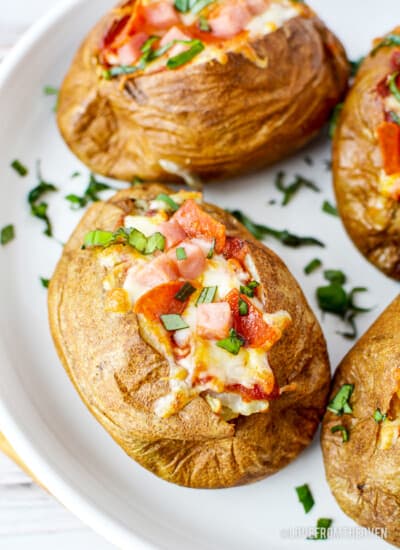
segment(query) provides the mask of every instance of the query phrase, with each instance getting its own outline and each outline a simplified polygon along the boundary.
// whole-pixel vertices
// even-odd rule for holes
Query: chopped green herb
[[[374,412],[373,417],[376,423],[380,423],[385,421],[387,417],[387,414],[385,413],[383,414],[380,410],[378,407]]]
[[[399,71],[397,71],[390,75],[388,82],[389,84],[389,88],[392,94],[399,103],[400,101],[400,91],[397,85],[397,79],[400,73]]]
[[[216,0],[196,0],[191,6],[191,10],[190,8],[191,13],[195,14],[199,13],[206,7],[210,4],[214,2]]]
[[[288,204],[299,190],[303,187],[313,190],[315,192],[320,192],[320,189],[311,181],[301,176],[296,175],[294,181],[286,186],[284,183],[285,175],[282,171],[277,174],[275,181],[275,186],[283,195],[282,201],[281,205],[284,206]]]
[[[47,289],[49,286],[50,280],[45,278],[40,277],[40,280],[43,287]]]
[[[166,315],[161,315],[160,318],[164,326],[167,331],[174,331],[184,329],[189,327],[189,326],[181,316],[182,315],[174,314],[164,314]]]
[[[153,44],[154,43],[160,39],[160,37],[158,36],[152,35],[154,36],[150,36],[144,43],[140,49],[142,53],[146,53],[145,54],[151,51],[151,48]]]
[[[203,31],[204,32],[208,32],[212,29],[211,28],[207,20],[204,16],[201,15],[199,18],[198,24],[199,30]]]
[[[304,270],[305,274],[309,275],[310,274],[314,272],[317,269],[322,266],[322,262],[320,259],[316,258],[312,260],[305,266]]]
[[[48,96],[53,96],[53,95],[57,96],[59,92],[59,89],[51,86],[44,86],[43,91],[44,94]]]
[[[128,240],[128,244],[134,248],[139,252],[141,253],[145,253],[148,241],[145,235],[137,229],[133,228],[129,233]]]
[[[311,510],[314,505],[314,499],[312,494],[307,483],[303,485],[296,488],[297,495],[300,503],[303,505],[305,513],[307,513]]]
[[[349,403],[349,400],[353,392],[354,388],[354,384],[343,384],[327,407],[327,410],[339,416],[343,414],[351,414],[353,411]]]
[[[107,231],[95,230],[87,233],[84,239],[84,248],[100,246],[105,247],[109,246],[115,239],[114,233]]]
[[[0,238],[1,245],[5,245],[12,241],[15,237],[15,230],[14,225],[10,224],[1,229]]]
[[[80,176],[82,174],[78,171],[76,171],[72,173],[70,177],[72,178],[70,179],[73,179]]]
[[[264,239],[267,236],[271,236],[278,240],[283,244],[290,247],[297,248],[303,246],[315,246],[324,247],[325,245],[320,241],[312,237],[302,237],[292,234],[286,230],[276,230],[267,226],[255,223],[245,214],[238,210],[235,210],[230,213],[239,221],[252,233],[254,237],[260,240]]]
[[[342,435],[342,441],[343,443],[348,442],[349,438],[349,433],[346,427],[342,425],[336,425],[331,428],[331,432],[334,433],[340,431]]]
[[[254,297],[255,293],[255,289],[261,284],[255,281],[251,281],[246,285],[241,285],[240,288],[240,292],[245,295],[249,297]]]
[[[156,250],[163,251],[164,251],[166,243],[166,240],[164,236],[159,232],[157,232],[153,234],[147,239],[147,246],[146,244],[145,254],[153,254]]]
[[[248,305],[241,297],[239,300],[239,305],[238,310],[239,308],[239,313],[241,316],[245,316],[248,315]]]
[[[113,189],[113,187],[107,183],[98,181],[93,173],[91,173],[89,179],[89,183],[82,196],[79,196],[75,194],[69,194],[64,198],[70,202],[73,209],[78,209],[83,208],[91,202],[96,202],[100,200],[100,198],[98,195],[101,191]]]
[[[398,34],[388,34],[384,39],[375,46],[371,52],[371,56],[374,56],[381,48],[386,47],[395,46],[399,46],[400,44],[400,35]]]
[[[329,201],[325,200],[323,203],[322,207],[322,211],[328,214],[339,217],[339,214],[337,208],[330,203]]]
[[[358,72],[359,69],[365,58],[364,56],[363,56],[356,60],[350,60],[350,76],[354,78]]]
[[[332,139],[334,136],[339,117],[344,106],[344,103],[338,103],[335,107],[332,113],[329,124],[329,137]]]
[[[348,309],[348,298],[346,292],[341,285],[336,283],[333,283],[327,286],[317,288],[317,297],[319,305],[322,311],[331,313],[336,314],[340,316],[344,316]]]
[[[187,255],[185,250],[186,249],[182,247],[178,247],[176,250],[176,256],[179,261],[187,259]]]
[[[19,160],[15,159],[11,164],[11,167],[22,177],[26,176],[29,172],[26,166],[23,165]]]
[[[400,117],[397,113],[393,111],[389,111],[388,113],[388,117],[390,121],[395,123],[399,125],[400,125]]]
[[[189,11],[189,5],[190,7],[189,0],[175,0],[174,5],[176,9],[177,10],[182,13],[185,13]]]
[[[58,191],[57,187],[53,184],[42,180],[40,176],[40,180],[37,186],[30,191],[28,195],[28,201],[31,205],[35,203],[43,197],[46,193]]]
[[[46,226],[45,229],[44,234],[50,237],[52,236],[52,225],[48,216],[48,204],[45,202],[39,202],[46,193],[51,192],[55,192],[58,190],[55,185],[44,180],[41,171],[40,161],[37,160],[36,169],[38,184],[29,193],[27,199],[29,204],[30,204],[32,216],[44,221]]]
[[[175,296],[175,299],[179,301],[184,302],[194,293],[196,289],[188,282],[185,282],[184,284]]]
[[[211,248],[210,249],[208,253],[206,258],[208,259],[212,259],[214,254],[216,243],[216,239],[214,238],[212,242]]]
[[[329,530],[332,524],[332,519],[328,518],[319,518],[317,521],[316,534],[312,536],[307,537],[308,540],[325,540],[328,538]]]
[[[42,202],[38,204],[31,204],[31,215],[45,222],[45,227],[44,234],[47,236],[52,237],[53,235],[52,229],[52,225],[48,216],[48,203]]]
[[[346,282],[346,276],[342,271],[338,270],[334,270],[330,269],[332,270],[325,270],[324,273],[324,278],[328,281],[332,283],[336,283],[340,285],[344,285]]]
[[[207,303],[212,303],[215,297],[217,290],[217,286],[214,286],[210,287],[204,287],[201,292],[196,302],[196,306]]]
[[[157,201],[161,201],[165,203],[168,207],[168,209],[173,211],[174,212],[178,210],[179,209],[179,205],[168,195],[163,193],[160,193],[156,198]]]
[[[201,41],[196,39],[189,42],[191,45],[189,49],[174,56],[169,58],[166,65],[168,69],[175,69],[189,62],[196,56],[204,50],[205,46]]]
[[[134,176],[132,180],[131,185],[134,186],[140,185],[144,183],[144,180],[138,176]]]
[[[244,344],[244,340],[240,337],[234,329],[230,329],[230,333],[228,338],[221,340],[217,342],[217,346],[234,355],[238,355],[241,348]]]

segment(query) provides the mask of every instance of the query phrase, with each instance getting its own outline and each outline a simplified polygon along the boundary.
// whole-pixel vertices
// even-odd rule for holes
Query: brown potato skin
[[[390,277],[400,281],[400,203],[392,199],[383,197],[379,191],[378,183],[383,164],[376,135],[376,128],[384,119],[382,101],[376,93],[376,86],[391,71],[390,58],[395,48],[387,47],[379,50],[374,56],[370,56],[362,63],[354,83],[346,99],[335,133],[333,144],[333,172],[336,197],[341,218],[349,235],[363,255],[380,270]],[[392,31],[399,34],[400,26]]]
[[[212,205],[204,206],[209,213],[226,224],[228,235],[241,237],[247,240],[265,290],[265,308],[270,312],[285,308],[291,315],[294,321],[268,355],[270,363],[280,387],[295,381],[296,388],[272,402],[268,413],[239,418],[235,421],[227,423],[215,415],[202,397],[197,397],[176,415],[166,419],[159,418],[153,412],[153,401],[168,392],[168,366],[166,361],[141,338],[135,314],[119,315],[105,312],[102,282],[105,272],[98,262],[96,249],[81,250],[84,234],[96,228],[113,230],[134,199],[150,199],[170,189],[158,184],[149,184],[120,191],[106,203],[96,203],[90,207],[66,245],[49,287],[49,318],[52,335],[62,363],[88,408],[124,450],[142,465],[166,480],[190,487],[215,488],[247,483],[274,473],[295,458],[311,441],[321,419],[329,390],[330,372],[325,341],[319,325],[297,283],[281,260],[271,251],[253,238],[239,222],[226,212]]]
[[[123,89],[119,78],[108,81],[101,78],[93,56],[113,17],[111,12],[99,22],[85,40],[76,55],[60,91],[57,118],[61,133],[71,150],[94,172],[129,181],[136,175],[150,181],[176,181],[177,177],[165,172],[158,163],[162,158],[172,161],[205,180],[224,177],[273,163],[301,148],[316,135],[347,88],[348,64],[344,49],[338,40],[310,10],[309,16],[295,17],[278,30],[253,44],[259,56],[268,59],[268,68],[261,69],[240,54],[229,54],[229,60],[224,65],[215,61],[199,65],[187,65],[177,69],[135,77]]]
[[[331,398],[335,395],[342,385],[346,383],[356,384],[350,401],[354,414],[339,416],[327,411],[322,424],[321,440],[327,479],[332,492],[343,511],[362,526],[372,528],[388,528],[387,541],[400,547],[400,442],[396,443],[392,449],[382,450],[377,447],[380,425],[374,421],[373,416],[376,409],[387,411],[394,393],[398,390],[400,362],[400,294],[371,327],[347,355],[339,366],[334,377]],[[350,437],[348,442],[342,443],[341,433],[331,433],[331,428],[338,424],[345,425],[349,429]]]

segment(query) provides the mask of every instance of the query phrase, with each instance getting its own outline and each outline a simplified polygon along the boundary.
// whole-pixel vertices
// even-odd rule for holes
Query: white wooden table
[[[11,461],[0,453],[0,550],[111,550],[113,547],[83,524],[52,497],[39,487]],[[61,0],[0,0],[0,58],[4,57],[23,32],[39,17]]]

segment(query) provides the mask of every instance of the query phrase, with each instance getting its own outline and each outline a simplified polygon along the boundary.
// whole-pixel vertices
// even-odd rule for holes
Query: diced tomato
[[[184,203],[174,215],[173,217],[181,226],[189,237],[203,237],[210,240],[215,239],[215,251],[220,254],[224,249],[226,238],[226,229],[224,225],[216,220],[198,206],[194,200],[190,199],[184,202]]]
[[[107,48],[111,47],[113,43],[118,36],[122,31],[127,24],[131,16],[127,15],[122,18],[118,20],[114,20],[104,37],[102,43],[102,48],[106,49]]]
[[[392,54],[390,61],[391,67],[393,71],[397,71],[400,70],[400,50],[395,50]]]
[[[378,138],[380,149],[382,154],[384,169],[387,175],[391,175],[400,172],[400,126],[393,122],[383,122],[377,129]]]
[[[149,36],[145,33],[141,32],[136,34],[125,44],[118,50],[118,57],[120,65],[131,65],[142,55],[141,48],[146,41]]]
[[[270,0],[247,0],[247,6],[250,11],[253,15],[258,15],[264,12],[268,8],[270,4]]]
[[[159,232],[163,234],[166,239],[166,247],[167,249],[171,248],[179,243],[185,239],[187,235],[183,229],[176,220],[172,219],[167,222],[163,222],[158,228]]]
[[[383,79],[377,84],[376,89],[377,93],[380,97],[385,98],[389,96],[390,94],[390,90],[388,84],[387,77]]]
[[[248,388],[240,384],[233,384],[225,386],[226,391],[240,394],[245,402],[250,402],[256,400],[270,400],[279,396],[279,388],[273,379],[273,375],[271,373],[271,384],[270,389],[268,393],[264,390],[257,384],[251,388]]]
[[[161,315],[170,314],[182,314],[186,307],[187,302],[183,302],[175,299],[176,294],[177,294],[185,283],[181,281],[175,281],[166,283],[153,288],[139,298],[134,306],[134,312],[142,314],[151,320],[158,320]]]
[[[201,248],[196,244],[189,242],[183,242],[180,246],[185,252],[186,258],[181,260],[177,260],[176,249],[172,249],[168,254],[171,259],[176,262],[176,266],[179,272],[180,276],[186,279],[195,279],[201,275],[204,271],[206,266],[206,258]]]
[[[163,283],[175,280],[179,278],[179,273],[175,262],[169,258],[167,254],[162,254],[155,258],[138,271],[133,274],[134,278],[140,285],[149,287],[150,288],[155,287]]]
[[[228,337],[230,329],[232,328],[232,313],[229,304],[225,302],[200,304],[197,309],[197,332],[200,337],[207,339],[214,339],[219,340]]]
[[[222,252],[225,258],[230,259],[232,258],[238,260],[243,266],[246,255],[249,253],[249,249],[247,243],[241,239],[232,237],[227,237],[226,242],[224,248]]]
[[[208,19],[212,34],[221,38],[231,38],[241,32],[245,27],[252,17],[250,11],[245,5],[238,3],[233,3],[231,4],[227,4],[221,7],[217,16],[213,18]]]
[[[149,4],[144,7],[145,12],[145,17],[148,24],[156,28],[163,29],[168,29],[174,25],[179,24],[179,18],[177,13],[173,6],[170,3],[163,1]]]
[[[262,312],[257,308],[252,303],[245,295],[239,293],[236,288],[228,293],[224,299],[230,306],[233,317],[233,327],[237,333],[245,339],[245,344],[249,347],[259,347],[268,342],[272,344],[279,340],[281,333],[274,328],[270,326],[264,321]],[[240,315],[239,310],[239,299],[242,299],[248,305],[248,311],[247,315]]]

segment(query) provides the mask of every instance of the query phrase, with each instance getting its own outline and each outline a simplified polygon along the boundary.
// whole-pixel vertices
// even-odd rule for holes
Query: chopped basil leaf
[[[380,423],[384,421],[387,417],[387,413],[383,414],[382,413],[378,407],[374,412],[373,417],[376,423]]]
[[[103,76],[106,80],[110,80],[113,77],[123,75],[132,74],[140,70],[139,66],[121,65],[119,66],[115,66],[107,70],[103,70]]]
[[[212,303],[215,297],[217,290],[217,286],[214,286],[210,287],[204,287],[201,292],[196,302],[196,306],[201,304]]]
[[[241,297],[239,300],[239,305],[238,310],[239,308],[239,313],[241,316],[245,316],[248,315],[248,305]]]
[[[14,225],[10,224],[1,229],[0,238],[1,245],[5,245],[12,241],[15,237],[15,230]]]
[[[52,226],[47,212],[48,210],[48,204],[44,202],[38,202],[43,196],[49,192],[59,191],[55,185],[44,180],[41,173],[40,161],[37,161],[36,168],[38,184],[29,193],[27,199],[31,207],[31,215],[44,221],[46,225],[44,233],[45,234],[50,237],[52,236]]]
[[[164,314],[166,315],[161,315],[160,318],[164,326],[167,331],[174,331],[184,329],[189,327],[189,326],[180,315],[176,314]]]
[[[192,41],[188,41],[188,44],[191,44],[191,47],[187,50],[176,55],[168,59],[167,63],[166,65],[168,69],[175,69],[189,62],[196,56],[204,50],[204,44],[199,40],[194,40]]]
[[[343,414],[350,414],[353,412],[351,407],[349,401],[354,389],[354,384],[343,384],[334,397],[328,405],[327,410],[339,416]]]
[[[72,178],[70,179],[73,179],[81,175],[82,174],[78,171],[76,171],[72,173],[70,177]]]
[[[45,223],[45,228],[44,233],[46,236],[53,237],[52,229],[52,225],[48,216],[48,203],[42,202],[38,204],[31,204],[31,212],[32,216],[44,221]]]
[[[71,207],[74,209],[84,208],[88,204],[91,202],[96,202],[100,200],[98,193],[105,190],[113,189],[113,187],[107,183],[98,181],[93,173],[91,173],[89,179],[89,183],[82,196],[79,196],[75,194],[69,194],[64,198],[71,203]]]
[[[359,69],[365,58],[364,56],[363,56],[356,60],[350,60],[350,76],[354,78],[358,72]]]
[[[284,206],[288,204],[299,190],[303,187],[310,189],[316,192],[320,192],[320,189],[311,181],[301,176],[296,175],[294,181],[286,186],[284,183],[285,175],[282,171],[277,174],[275,181],[275,186],[283,195],[282,201],[281,205]]]
[[[187,259],[187,255],[185,250],[186,249],[182,247],[178,247],[176,250],[176,256],[179,261]]]
[[[23,165],[19,160],[15,159],[11,164],[11,167],[22,177],[26,176],[29,172],[26,166]]]
[[[338,103],[335,107],[332,113],[329,124],[329,137],[332,139],[334,136],[336,129],[339,117],[344,106],[344,103]]]
[[[191,7],[191,13],[196,14],[200,12],[206,7],[210,4],[214,2],[216,0],[198,0],[194,2]]]
[[[347,294],[340,284],[334,283],[327,286],[317,288],[317,297],[319,306],[322,311],[344,316],[348,309],[348,299]]]
[[[296,488],[297,495],[300,503],[303,505],[305,513],[307,513],[311,510],[314,505],[314,499],[309,487],[307,483],[303,485]]]
[[[43,287],[47,289],[49,286],[50,280],[45,278],[40,277],[40,280]]]
[[[35,203],[40,199],[42,198],[42,196],[48,192],[54,192],[58,190],[56,186],[50,183],[44,181],[40,181],[38,185],[29,192],[28,197],[28,201],[31,205]]]
[[[325,270],[324,273],[324,278],[328,281],[332,283],[336,283],[340,285],[344,285],[346,282],[346,276],[342,271],[338,270],[334,270],[330,269],[332,270]]]
[[[212,242],[211,248],[210,249],[206,257],[208,259],[212,259],[214,254],[216,243],[216,239],[214,238]]]
[[[142,53],[148,53],[151,49],[152,45],[161,37],[155,36],[150,36],[144,43],[140,49]]]
[[[312,536],[307,537],[308,540],[325,540],[328,538],[329,530],[330,526],[331,528],[332,522],[333,520],[329,518],[319,518],[317,521],[316,534]]]
[[[321,267],[322,263],[322,262],[320,259],[316,258],[312,260],[305,266],[304,270],[305,274],[309,275],[310,274],[320,267]]]
[[[139,252],[141,253],[145,253],[148,241],[145,235],[137,229],[133,228],[129,233],[128,240],[128,244],[134,248]]]
[[[199,30],[203,31],[204,32],[208,32],[212,29],[211,28],[207,20],[204,16],[201,15],[199,18],[198,24]]]
[[[241,348],[244,344],[244,340],[238,335],[234,329],[230,329],[229,337],[225,339],[221,340],[217,342],[217,346],[234,355],[238,355]]]
[[[184,302],[194,293],[196,289],[188,282],[185,282],[183,286],[181,288],[177,293],[174,298],[179,301]]]
[[[185,13],[189,11],[189,0],[175,0],[174,5],[175,9],[182,13]]]
[[[328,214],[339,217],[339,214],[337,208],[328,201],[326,199],[323,203],[322,207],[322,211]]]
[[[397,79],[400,73],[398,71],[390,75],[388,82],[389,84],[389,88],[392,94],[399,103],[400,101],[400,91],[397,85]]]
[[[48,96],[52,96],[53,95],[57,96],[59,92],[59,89],[51,86],[46,85],[48,86],[44,86],[43,91],[44,94]]]
[[[267,226],[255,223],[249,217],[239,210],[235,210],[230,212],[236,219],[238,219],[254,237],[260,240],[264,239],[267,236],[271,236],[278,240],[283,244],[290,247],[297,248],[303,246],[314,246],[325,247],[325,245],[320,241],[312,237],[302,237],[292,234],[286,230],[276,230]]]
[[[90,232],[85,235],[84,242],[84,247],[92,247],[101,246],[105,247],[111,244],[114,240],[114,233],[107,231],[96,230]]]
[[[246,285],[241,285],[240,288],[240,292],[245,295],[249,297],[254,297],[255,291],[255,289],[261,284],[255,281],[251,281]]]
[[[134,176],[132,180],[131,185],[134,186],[140,185],[144,183],[144,180],[138,176]]]
[[[331,432],[334,433],[338,432],[339,430],[342,434],[342,441],[343,443],[348,441],[349,439],[349,433],[346,427],[342,425],[336,425],[331,428]]]
[[[179,209],[179,205],[168,195],[163,193],[160,193],[156,198],[157,201],[161,201],[165,203],[168,207],[171,210],[175,212]]]
[[[159,232],[157,232],[153,234],[147,239],[147,246],[146,244],[145,254],[153,254],[156,250],[163,251],[164,251],[165,247],[166,241],[165,237]]]
[[[371,56],[374,56],[381,48],[385,47],[396,46],[400,46],[400,35],[396,34],[388,34],[382,41],[375,46],[371,52]]]

